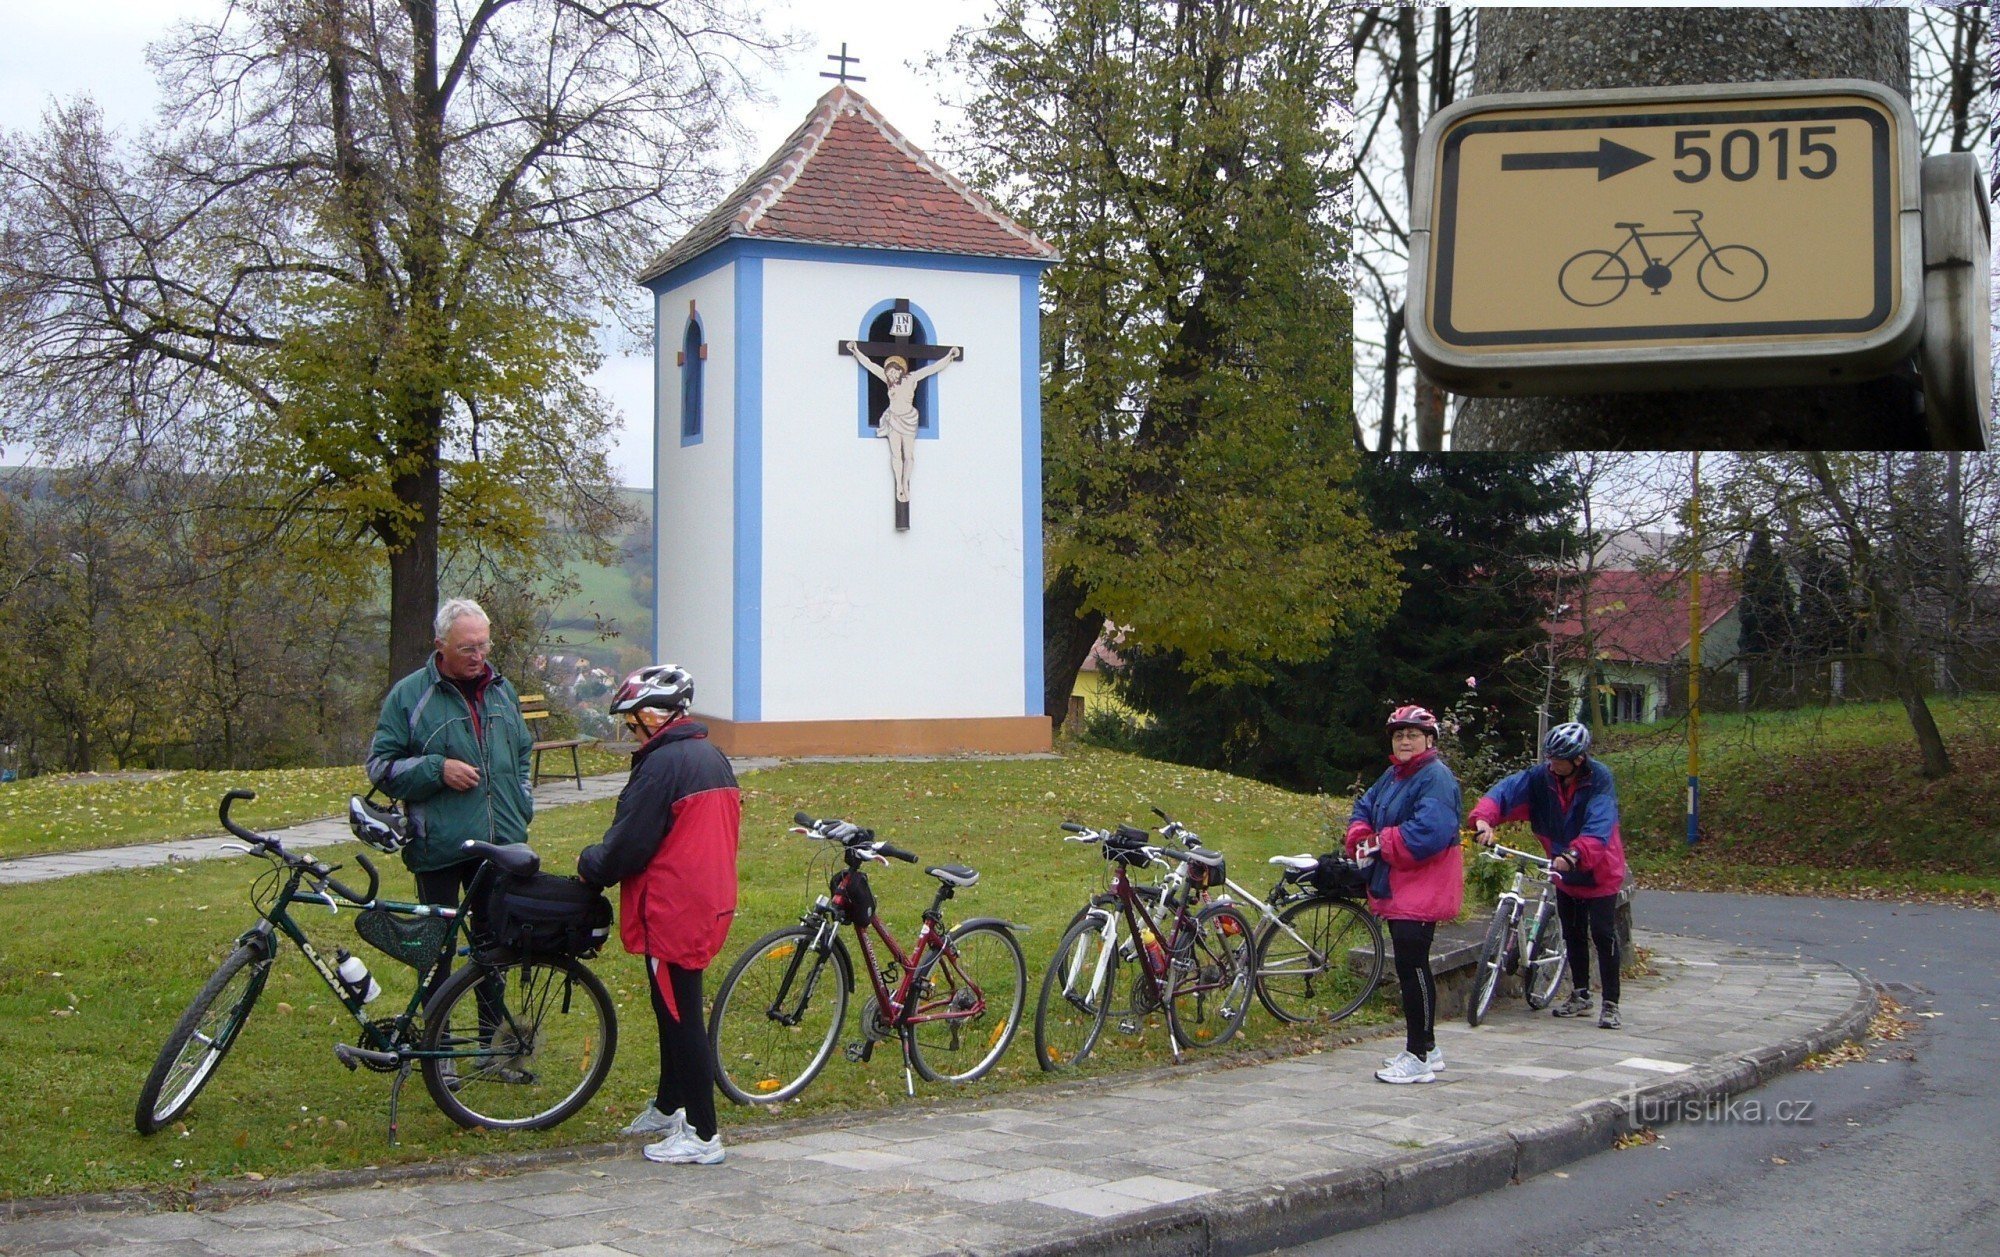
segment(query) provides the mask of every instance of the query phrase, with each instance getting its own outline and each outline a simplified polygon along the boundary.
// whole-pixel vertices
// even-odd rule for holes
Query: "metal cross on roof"
[[[860,58],[848,55],[846,41],[842,42],[840,54],[827,54],[826,59],[836,61],[840,68],[835,72],[821,72],[821,77],[834,78],[843,83],[850,82],[866,82],[865,77],[849,73],[847,67],[849,62],[858,64]]]

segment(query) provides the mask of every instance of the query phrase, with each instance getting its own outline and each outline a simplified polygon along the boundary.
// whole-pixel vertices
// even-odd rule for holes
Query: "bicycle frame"
[[[1094,897],[1091,911],[1101,915],[1106,946],[1100,950],[1096,969],[1091,976],[1089,989],[1096,989],[1112,956],[1122,945],[1118,923],[1122,918],[1133,941],[1151,937],[1159,940],[1164,955],[1170,952],[1193,923],[1186,904],[1186,866],[1155,856],[1153,861],[1171,865],[1160,887],[1160,907],[1171,910],[1172,934],[1161,928],[1166,912],[1157,920],[1145,906],[1144,898],[1131,883],[1126,864],[1114,863],[1110,894],[1120,910],[1114,914]],[[1131,953],[1155,1007],[1165,1007],[1166,962],[1157,961],[1148,947],[1134,946]],[[1178,1041],[1169,1034],[1170,1050],[1177,1059],[1181,1051]],[[1066,977],[1065,989],[1073,989],[1070,984],[1075,975]]]
[[[1714,247],[1707,241],[1698,217],[1692,221],[1692,229],[1687,231],[1667,231],[1641,232],[1635,227],[1627,227],[1630,239],[1620,245],[1613,253],[1621,253],[1627,244],[1636,245],[1645,264],[1662,264],[1671,267],[1675,264],[1699,243],[1707,248],[1710,255],[1715,252]],[[1644,242],[1653,239],[1692,237],[1673,257],[1662,262],[1651,255]]]
[[[276,959],[277,941],[272,932],[280,932],[296,946],[358,1026],[369,1049],[415,1060],[431,1057],[452,1058],[478,1057],[482,1052],[428,1052],[401,1044],[382,1030],[379,1020],[366,1016],[366,1005],[361,996],[350,991],[288,910],[293,903],[308,903],[327,907],[336,914],[343,904],[326,890],[300,892],[307,869],[294,866],[272,907],[262,912],[260,922],[239,936],[238,945],[253,943],[263,948],[266,967]],[[458,941],[466,917],[462,911],[435,905],[414,904],[378,899],[366,905],[350,900],[345,905],[352,908],[372,907],[399,914],[439,917],[450,921],[450,929],[438,951],[438,960],[458,953]],[[398,1037],[405,1035],[431,991],[435,965],[421,972],[407,1008],[391,1021]]]

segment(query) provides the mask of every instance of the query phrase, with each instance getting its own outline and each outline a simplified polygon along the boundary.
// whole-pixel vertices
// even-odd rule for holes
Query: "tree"
[[[1488,8],[1481,10],[1473,90],[1485,93],[1847,77],[1879,82],[1909,93],[1909,16],[1903,8],[1731,9]],[[1921,448],[1928,443],[1909,379],[1892,376],[1855,385],[1467,400],[1454,427],[1454,449],[1582,448],[1831,449]]]
[[[1950,499],[1933,489],[1947,465],[1942,455],[1865,455],[1813,453],[1739,460],[1725,493],[1739,519],[1770,519],[1793,544],[1792,565],[1799,578],[1799,648],[1860,656],[1879,666],[1906,712],[1927,778],[1951,774],[1952,760],[1928,704],[1926,668],[1949,649],[1953,622],[1943,595],[1949,580],[1938,539],[1949,525],[1941,508]],[[1982,537],[1973,570],[1991,570],[1996,542]],[[1985,482],[1968,486],[1976,500],[1994,492]]]
[[[277,524],[332,515],[350,540],[369,538],[387,555],[391,670],[419,667],[430,646],[442,530],[521,557],[545,543],[550,520],[566,515],[600,538],[617,514],[607,483],[605,404],[582,382],[594,363],[589,324],[677,222],[717,191],[709,156],[743,87],[729,59],[769,44],[722,0],[309,0],[237,0],[216,24],[183,26],[154,56],[167,96],[161,123],[132,146],[120,145],[86,101],[55,108],[39,134],[0,137],[0,327],[0,381],[15,419],[44,449],[68,454],[138,445],[205,450],[218,467],[249,465],[281,483],[263,507]]]
[[[1739,605],[1739,653],[1773,661],[1789,658],[1793,647],[1795,611],[1790,577],[1771,544],[1768,528],[1754,528],[1742,562],[1741,599]]]
[[[1420,701],[1444,715],[1462,695],[1494,710],[1497,724],[1480,730],[1482,746],[1463,749],[1507,758],[1535,733],[1537,682],[1529,655],[1543,635],[1549,563],[1576,543],[1570,528],[1580,490],[1565,459],[1541,455],[1468,455],[1449,458],[1391,455],[1366,460],[1357,480],[1369,516],[1380,532],[1409,539],[1400,556],[1402,597],[1393,615],[1306,662],[1275,665],[1267,682],[1192,685],[1175,655],[1143,649],[1133,650],[1117,682],[1119,695],[1149,718],[1135,735],[1146,752],[1180,762],[1218,768],[1299,789],[1342,791],[1384,756],[1383,722],[1392,704]]]
[[[979,184],[1064,253],[1044,282],[1045,710],[1060,718],[1080,667],[1107,618],[1130,628],[1130,640],[1176,653],[1195,676],[1261,678],[1268,661],[1312,658],[1338,630],[1388,609],[1394,564],[1355,506],[1349,414],[1349,313],[1337,270],[1342,248],[1332,116],[1348,69],[1333,32],[1338,8],[1326,0],[1235,0],[1199,5],[1152,0],[1004,0],[990,28],[960,37],[952,58],[974,87],[961,154]]]

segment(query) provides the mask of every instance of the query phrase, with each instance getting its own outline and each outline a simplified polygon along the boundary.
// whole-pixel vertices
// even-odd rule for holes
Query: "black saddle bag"
[[[1300,878],[1321,895],[1357,900],[1366,898],[1370,888],[1369,874],[1353,861],[1337,853],[1330,853],[1320,857],[1318,867]]]
[[[538,872],[528,877],[496,877],[482,899],[473,909],[476,939],[482,950],[495,949],[525,957],[548,956],[587,958],[596,955],[609,938],[613,912],[605,894],[574,877]]]

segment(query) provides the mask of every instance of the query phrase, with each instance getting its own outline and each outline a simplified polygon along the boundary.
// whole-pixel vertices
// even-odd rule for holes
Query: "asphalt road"
[[[1741,1096],[1735,1109],[1704,1120],[1659,1126],[1659,1143],[1604,1153],[1518,1185],[1445,1208],[1290,1250],[1315,1257],[1385,1253],[1494,1254],[1872,1253],[2000,1253],[2000,914],[1973,909],[1776,897],[1656,892],[1642,896],[1642,926],[1837,961],[1886,986],[1916,1027],[1905,1041],[1873,1049],[1868,1060],[1818,1072],[1789,1074]],[[1623,1008],[1628,1026],[1671,1013],[1629,998]]]

